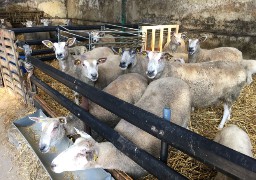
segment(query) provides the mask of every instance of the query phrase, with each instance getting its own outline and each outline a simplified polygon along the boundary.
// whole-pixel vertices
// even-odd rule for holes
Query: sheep
[[[127,173],[131,176],[137,179],[139,177],[146,175],[147,173],[145,170],[132,160],[117,149],[114,145],[109,142],[103,142],[99,143],[94,140],[91,136],[82,131],[77,130],[77,132],[81,137],[76,140],[74,144],[54,158],[51,164],[51,168],[53,172],[57,173],[61,173],[65,171],[70,171],[85,170],[95,168],[111,169],[115,169],[123,171]]]
[[[120,76],[115,80],[109,84],[106,88],[103,89],[103,91],[116,97],[125,101],[126,102],[134,104],[135,103],[140,99],[146,89],[147,85],[148,85],[147,80],[146,78],[136,73],[128,73],[130,74],[125,74]],[[120,119],[119,117],[103,108],[95,103],[91,102],[89,106],[89,112],[96,117],[102,121],[107,123],[111,126],[116,125]]]
[[[106,47],[99,47],[82,55],[78,56],[74,56],[75,58],[80,60],[81,64],[80,63],[78,68],[80,71],[79,75],[80,73],[79,79],[99,89],[103,89],[120,75],[124,72],[118,67],[119,63],[120,56],[111,54],[106,57],[107,54],[102,51],[100,53],[94,53],[94,51],[96,52],[96,50],[101,49],[110,49]],[[106,58],[97,58],[100,56],[104,57]]]
[[[76,46],[74,47],[70,47],[69,49],[69,53],[72,55],[81,55],[87,52],[88,51],[86,47],[87,46]]]
[[[26,41],[30,40],[34,40],[38,38],[37,37],[36,33],[24,33],[24,40]],[[34,27],[35,26],[34,22],[30,20],[26,20],[26,22],[22,22],[22,26],[23,25],[26,27]]]
[[[44,117],[29,117],[29,118],[37,123],[41,123],[42,127],[42,130],[39,143],[39,149],[42,153],[46,153],[50,151],[51,147],[53,147],[58,144],[66,138],[67,138],[67,135],[73,135],[76,133],[74,129],[74,127],[79,128],[77,129],[83,130],[84,128],[84,122],[80,120],[75,116],[72,114],[70,114],[66,117],[58,117],[54,118]]]
[[[187,54],[187,50],[184,39],[186,38],[186,34],[184,33],[177,33],[173,31],[171,33],[171,38],[170,42],[167,42],[164,46],[163,50],[164,52],[175,53],[183,53]]]
[[[183,81],[179,79],[170,77],[166,77],[154,81],[149,84],[146,90],[140,100],[134,105],[140,108],[156,115],[162,118],[162,112],[165,107],[170,107],[172,113],[171,117],[171,121],[176,124],[181,126],[187,128],[190,118],[191,104],[191,96],[189,86]],[[125,119],[121,119],[115,128],[115,130],[141,148],[147,151],[153,155],[157,157],[160,151],[160,140],[154,137],[146,132],[124,120]]]
[[[92,31],[91,33],[90,31],[91,38],[92,36],[92,42],[94,43],[98,43],[93,47],[109,46],[113,46],[113,43],[115,43],[115,39],[114,36],[113,36],[109,34],[105,34],[104,32],[96,31]],[[104,44],[101,44],[102,43]]]
[[[147,78],[146,74],[145,74],[147,67],[148,60],[147,60],[146,56],[145,56],[140,53],[138,53],[138,49],[136,48],[126,48],[122,49],[121,57],[119,66],[120,66],[121,69],[127,73],[138,73]]]
[[[187,64],[177,63],[167,63],[165,58],[166,53],[150,52],[148,54],[149,60],[147,74],[150,79],[157,79],[163,77],[174,77],[179,78],[183,80],[189,84],[192,94],[192,107],[206,107],[223,103],[224,105],[224,113],[219,128],[223,128],[224,125],[227,119],[229,119],[231,114],[231,106],[238,97],[241,91],[245,85],[250,83],[252,79],[251,75],[256,73],[256,61],[250,61],[244,60],[239,62],[221,61],[217,61],[198,63]]]
[[[37,39],[42,40],[49,40],[50,38],[50,32],[38,32],[36,33]],[[49,19],[41,19],[40,21],[43,25],[44,26],[49,26],[49,25],[51,22],[51,20]],[[38,27],[40,27],[39,25]]]
[[[0,23],[1,23],[0,27],[3,28],[8,29],[13,28],[11,23],[5,19],[0,19]]]
[[[214,139],[214,141],[230,148],[234,150],[244,154],[248,156],[253,157],[252,150],[252,145],[249,137],[246,132],[239,128],[238,126],[234,125],[230,125],[220,130],[222,131],[219,131]],[[219,172],[218,172],[215,178],[215,180],[232,180],[229,177]]]
[[[229,61],[239,61],[243,59],[242,54],[242,52],[235,48],[231,47],[221,47],[208,50],[206,49],[201,49],[200,47],[200,43],[205,41],[207,38],[207,36],[203,36],[198,39],[189,39],[188,50],[188,59],[189,63],[203,62],[210,61],[218,61],[222,60]]]

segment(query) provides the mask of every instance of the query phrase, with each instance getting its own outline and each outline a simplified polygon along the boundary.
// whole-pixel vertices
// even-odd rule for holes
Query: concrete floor
[[[21,168],[16,161],[17,158],[15,158],[20,152],[19,153],[20,150],[16,148],[8,141],[8,135],[7,133],[13,121],[20,118],[25,116],[31,111],[31,107],[29,108],[25,107],[23,102],[16,96],[11,93],[4,88],[0,88],[0,143],[0,180],[21,180],[26,179],[21,174]]]

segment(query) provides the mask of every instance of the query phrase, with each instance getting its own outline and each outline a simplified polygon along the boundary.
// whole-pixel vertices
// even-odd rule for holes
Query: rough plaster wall
[[[80,19],[96,21],[103,22],[120,22],[120,13],[121,5],[120,0],[67,0],[68,17],[71,18],[76,18]]]
[[[25,7],[29,9],[37,9],[43,11],[47,14],[53,17],[64,18],[66,18],[67,14],[66,4],[66,0],[4,0],[0,0],[0,4],[2,7],[5,6],[13,4],[19,5]]]

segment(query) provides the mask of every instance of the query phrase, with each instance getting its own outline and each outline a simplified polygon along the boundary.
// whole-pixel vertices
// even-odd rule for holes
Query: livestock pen
[[[172,123],[167,122],[156,116],[133,106],[92,87],[85,84],[64,73],[59,71],[41,61],[53,58],[55,57],[51,56],[44,57],[28,58],[35,68],[35,76],[31,75],[31,80],[34,86],[33,91],[34,93],[38,86],[38,92],[44,92],[48,95],[46,102],[43,101],[44,97],[40,97],[40,93],[33,97],[36,106],[44,107],[51,114],[52,109],[60,108],[59,104],[67,109],[59,111],[57,115],[62,115],[70,111],[86,123],[98,133],[114,144],[119,149],[139,164],[154,176],[160,179],[184,179],[184,175],[190,179],[200,179],[200,172],[202,179],[211,178],[215,172],[211,168],[218,170],[233,177],[251,179],[255,178],[255,160],[215,143],[208,139],[190,131],[180,127]],[[71,95],[66,91],[72,91],[69,89],[74,89],[82,95],[87,97],[92,101],[100,105],[154,136],[171,145],[171,151],[168,162],[169,167],[157,159],[136,146],[104,124],[76,105],[66,97]],[[200,123],[193,126],[194,121],[192,121],[191,130],[202,135],[203,127],[196,128]],[[193,159],[198,160],[208,165],[209,168],[202,166],[198,169],[195,169],[198,167]],[[180,164],[176,161],[183,161],[176,155],[179,154],[188,160]],[[39,52],[49,53],[51,51],[34,51],[34,55],[39,54],[43,54]],[[195,113],[192,118],[203,120],[204,119]],[[48,102],[53,98],[56,102],[52,105]],[[60,82],[65,89],[59,91]],[[189,175],[189,174],[198,174],[197,177]],[[35,41],[29,43],[40,43]],[[203,173],[207,168],[207,173]],[[101,99],[107,99],[103,102]],[[51,78],[56,80],[50,81]],[[196,109],[196,112],[201,111]],[[174,150],[175,148],[181,151]]]

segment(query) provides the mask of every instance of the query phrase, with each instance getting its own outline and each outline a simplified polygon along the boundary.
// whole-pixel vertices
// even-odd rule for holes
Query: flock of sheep
[[[189,39],[186,48],[184,39],[185,35],[181,33],[172,33],[170,42],[165,45],[164,52],[141,52],[134,48],[123,48],[121,54],[115,54],[109,47],[97,47],[90,51],[72,55],[69,50],[75,44],[76,38],[70,38],[65,42],[54,43],[49,40],[42,41],[45,46],[54,49],[60,70],[82,81],[136,106],[161,117],[163,108],[168,106],[172,111],[171,121],[187,129],[190,118],[190,114],[194,107],[205,107],[222,105],[224,108],[223,117],[218,127],[220,130],[214,141],[252,157],[252,145],[247,134],[235,125],[224,127],[225,123],[231,117],[231,107],[243,88],[252,82],[252,76],[256,71],[256,60],[244,60],[240,51],[231,47],[222,47],[209,50],[199,48],[201,43],[207,38],[203,37],[196,39]],[[30,117],[30,119],[42,124],[42,132],[39,144],[40,151],[46,153],[55,145],[71,134],[77,133],[81,135],[73,145],[56,157],[51,164],[52,170],[57,173],[95,168],[114,169],[122,170],[135,178],[141,177],[147,174],[145,170],[118,150],[109,142],[97,142],[89,135],[83,132],[85,124],[72,114],[67,117],[46,118]],[[145,132],[94,103],[89,101],[88,108],[89,112],[97,118],[113,127],[119,133],[141,148],[158,158],[160,150],[160,140]],[[79,105],[79,95],[75,92],[75,102]],[[223,179],[224,174],[218,173],[215,179]]]

